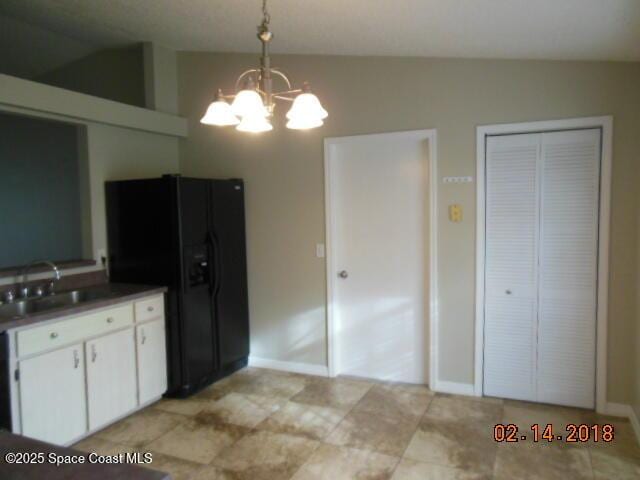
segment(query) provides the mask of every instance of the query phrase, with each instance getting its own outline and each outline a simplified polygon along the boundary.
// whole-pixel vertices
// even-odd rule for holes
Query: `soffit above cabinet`
[[[181,117],[125,104],[34,82],[0,74],[0,110],[36,115],[71,121],[77,123],[101,123],[126,128],[179,137],[187,137],[187,120]]]

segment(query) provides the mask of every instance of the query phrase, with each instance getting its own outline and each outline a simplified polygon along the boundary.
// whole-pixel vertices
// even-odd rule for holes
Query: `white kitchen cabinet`
[[[93,430],[101,427],[132,410],[137,405],[136,392],[136,377],[135,346],[131,328],[88,341],[85,345],[85,350],[87,362],[87,381],[89,424],[89,429]]]
[[[87,433],[87,416],[85,388],[85,371],[83,345],[80,343],[31,358],[19,362],[20,380],[19,385],[22,435],[56,444],[65,444]]]
[[[165,336],[164,296],[156,293],[149,296],[83,312],[76,315],[63,316],[39,323],[7,330],[10,379],[11,427],[13,432],[60,445],[68,445],[161,398],[167,387],[167,366]]]
[[[152,297],[148,299],[141,301],[135,303],[135,321],[139,324],[146,321],[157,319],[164,316],[164,296],[160,296]]]
[[[160,396],[166,391],[167,387],[166,347],[165,338],[165,325],[163,319],[158,319],[144,324],[137,327],[136,331],[137,347],[137,366],[139,374],[138,381],[139,403],[144,404]]]
[[[132,325],[134,321],[132,304],[130,304],[101,310],[71,319],[67,319],[49,324],[34,327],[18,332],[17,337],[17,346],[18,354],[22,357],[30,355],[80,341],[87,337],[95,336],[108,333],[112,331]]]

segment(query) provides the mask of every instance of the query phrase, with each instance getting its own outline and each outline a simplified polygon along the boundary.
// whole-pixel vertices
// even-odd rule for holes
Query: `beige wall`
[[[246,183],[249,283],[253,355],[270,359],[326,364],[325,261],[315,258],[315,244],[324,241],[323,137],[427,128],[438,128],[439,176],[475,175],[475,129],[476,125],[612,114],[615,118],[614,135],[609,362],[609,400],[629,403],[632,396],[632,370],[626,367],[633,354],[636,264],[635,172],[640,168],[640,63],[615,63],[504,61],[312,56],[277,56],[273,64],[284,68],[296,83],[309,80],[331,114],[323,128],[307,132],[288,131],[283,125],[284,108],[276,112],[275,131],[257,137],[200,125],[198,121],[219,86],[230,92],[238,73],[258,63],[256,55],[197,53],[179,54],[180,113],[189,119],[190,136],[181,143],[181,172],[186,175],[213,177],[243,177]],[[439,198],[440,380],[472,384],[474,367],[475,184],[440,184]],[[446,221],[446,205],[456,202],[464,205],[465,221],[457,225]]]
[[[35,81],[62,88],[140,107],[145,107],[145,89],[143,47],[139,44],[134,46],[101,50],[32,79]]]
[[[178,110],[177,65],[177,55],[175,51],[160,46],[154,43],[148,42],[144,44],[143,52],[144,54],[144,67],[145,99],[146,107],[154,110],[172,114],[176,114]]]
[[[90,192],[91,232],[94,258],[99,259],[98,252],[107,248],[106,219],[104,183],[110,180],[115,180],[156,177],[168,173],[178,173],[179,167],[178,138],[101,124],[88,124],[87,130],[88,171]]]
[[[637,221],[638,225],[636,242],[637,246],[637,264],[636,287],[636,321],[635,344],[634,346],[636,355],[633,381],[635,386],[633,401],[632,405],[635,411],[636,416],[640,421],[640,190],[637,190]],[[640,167],[637,170],[637,183],[640,184]]]

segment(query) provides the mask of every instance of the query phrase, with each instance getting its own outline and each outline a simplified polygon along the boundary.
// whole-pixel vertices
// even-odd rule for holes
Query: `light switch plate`
[[[324,258],[325,256],[325,245],[323,244],[316,244],[316,257],[319,258]]]
[[[463,214],[462,207],[460,204],[449,205],[449,218],[451,222],[458,223],[462,221]]]

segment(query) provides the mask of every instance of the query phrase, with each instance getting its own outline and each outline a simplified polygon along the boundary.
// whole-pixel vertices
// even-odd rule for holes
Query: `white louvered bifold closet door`
[[[601,133],[598,129],[516,135],[488,136],[486,146],[486,240],[485,265],[484,395],[590,408],[595,406],[596,324],[600,158],[601,152]]]
[[[497,136],[487,138],[486,185],[486,233],[484,387],[485,395],[527,400],[535,399],[536,379],[537,255],[538,193],[537,171],[540,152],[540,135],[521,135]]]
[[[542,138],[541,205],[539,293],[538,322],[538,402],[590,408],[595,408],[596,317],[597,301],[598,229],[601,134],[599,129],[545,133]]]

